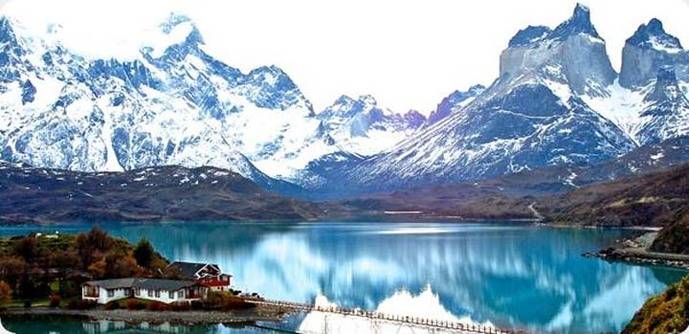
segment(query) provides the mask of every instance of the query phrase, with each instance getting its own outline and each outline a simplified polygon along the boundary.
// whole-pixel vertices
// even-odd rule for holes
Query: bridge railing
[[[490,326],[485,326],[451,321],[401,315],[387,314],[374,311],[368,311],[356,308],[346,308],[335,306],[320,306],[308,304],[274,300],[260,299],[247,299],[246,301],[250,303],[289,308],[309,312],[314,311],[345,315],[346,316],[354,316],[385,321],[411,324],[426,327],[431,327],[437,329],[443,329],[453,331],[460,331],[481,334],[517,334],[515,332],[498,329]]]

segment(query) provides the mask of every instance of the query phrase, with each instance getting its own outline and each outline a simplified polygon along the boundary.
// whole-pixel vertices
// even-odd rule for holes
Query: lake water
[[[636,233],[627,230],[577,229],[557,229],[510,222],[478,223],[435,222],[431,223],[351,222],[291,223],[214,223],[106,224],[100,225],[111,233],[134,242],[146,236],[162,254],[172,260],[214,262],[233,275],[235,286],[244,291],[257,292],[268,298],[312,303],[319,295],[338,305],[376,310],[382,304],[389,306],[397,301],[414,300],[437,304],[424,308],[480,323],[490,322],[501,328],[561,333],[619,332],[649,296],[659,293],[669,284],[678,280],[685,272],[675,270],[606,262],[602,260],[582,257],[581,253],[600,249],[618,238]],[[0,235],[25,234],[34,230],[74,232],[88,229],[87,225],[60,225],[48,227],[0,227]],[[6,327],[19,333],[39,333],[35,328],[28,332],[20,326],[49,326],[48,320],[28,322],[21,319],[2,319]],[[195,328],[200,333],[222,333],[234,330]],[[79,327],[75,320],[63,320]],[[415,305],[397,305],[413,309]],[[253,331],[247,327],[239,332]]]

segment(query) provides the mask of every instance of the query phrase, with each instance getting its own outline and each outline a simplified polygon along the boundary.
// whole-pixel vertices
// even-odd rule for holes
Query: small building
[[[217,264],[207,263],[198,263],[177,261],[170,264],[166,269],[167,272],[175,272],[180,275],[182,279],[195,281],[202,286],[209,288],[212,291],[229,291],[231,284],[231,275],[223,273]]]
[[[82,286],[82,299],[95,301],[100,304],[105,304],[116,300],[133,297],[146,300],[156,301],[164,303],[189,302],[203,298],[209,289],[194,281],[186,280],[153,279],[147,278],[120,278],[85,282]]]

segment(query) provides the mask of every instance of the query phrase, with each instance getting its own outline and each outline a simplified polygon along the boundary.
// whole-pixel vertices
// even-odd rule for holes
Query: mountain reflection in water
[[[418,296],[429,285],[438,296],[441,306],[457,317],[467,317],[479,322],[490,322],[499,327],[558,332],[586,332],[619,331],[648,297],[663,290],[666,285],[677,280],[683,272],[664,269],[628,265],[581,257],[582,253],[604,247],[616,239],[635,232],[620,230],[579,229],[559,229],[505,222],[489,224],[455,223],[324,222],[320,223],[208,223],[106,224],[106,230],[134,242],[145,236],[168,258],[189,261],[214,262],[233,275],[236,287],[244,291],[257,292],[269,298],[311,303],[320,295],[341,306],[373,309],[402,289]]]

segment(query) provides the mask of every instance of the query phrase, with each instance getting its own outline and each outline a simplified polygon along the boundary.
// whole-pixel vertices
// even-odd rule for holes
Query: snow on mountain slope
[[[0,129],[1,158],[10,161],[22,161],[36,166],[84,171],[117,171],[171,164],[193,167],[209,165],[230,169],[256,181],[270,181],[270,176],[305,184],[304,171],[310,163],[332,154],[372,155],[390,147],[408,136],[426,121],[417,111],[401,115],[377,106],[372,98],[344,102],[316,116],[311,104],[285,72],[275,66],[258,67],[246,74],[214,58],[205,51],[205,43],[198,28],[185,16],[173,14],[159,26],[159,35],[146,43],[137,59],[86,59],[65,49],[59,42],[59,30],[43,39],[25,34],[18,37],[11,22],[4,18],[0,22],[0,45],[4,52],[0,60],[0,115],[3,125]]]
[[[610,159],[632,151],[641,145],[652,144],[686,135],[689,130],[689,120],[685,90],[688,85],[682,78],[688,71],[689,59],[678,40],[664,31],[661,22],[655,19],[640,28],[627,42],[623,57],[623,73],[618,77],[610,63],[604,41],[591,23],[589,9],[578,4],[571,18],[553,29],[541,26],[529,27],[517,33],[500,56],[500,79],[465,106],[457,108],[453,113],[387,152],[364,160],[343,177],[333,179],[327,187],[340,188],[357,181],[353,188],[387,190],[418,185],[478,179],[550,165],[589,164]]]
[[[641,126],[637,134],[640,142],[644,144],[651,143],[658,143],[668,139],[683,136],[689,134],[689,101],[680,88],[677,82],[676,76],[673,68],[663,68],[659,73],[653,91],[647,95],[645,100],[649,105],[641,111]]]
[[[326,132],[333,139],[335,144],[344,151],[364,156],[374,155],[392,147],[415,132],[425,122],[425,117],[417,112],[411,111],[404,115],[397,114],[388,109],[379,107],[375,99],[371,96],[360,96],[357,100],[347,96],[342,96],[316,117],[322,121],[322,131]]]
[[[589,9],[581,5],[577,5],[572,16],[553,30],[546,27],[529,27],[518,32],[511,40],[507,49],[500,56],[500,76],[510,75],[515,76],[527,72],[541,69],[545,66],[555,66],[571,88],[576,94],[594,96],[606,95],[604,88],[613,82],[616,76],[607,54],[605,42],[598,34],[591,22]]]
[[[615,157],[634,149],[637,145],[621,129],[588,106],[580,96],[609,96],[607,89],[616,76],[607,57],[604,43],[590,22],[588,9],[578,5],[572,17],[553,30],[546,28],[528,28],[518,33],[501,56],[501,77],[460,112],[453,114],[383,154],[364,160],[341,179],[332,182],[340,185],[355,179],[360,187],[384,190],[421,184],[449,182],[482,178],[550,165],[591,163]]]
[[[245,73],[214,58],[207,52],[201,32],[187,17],[173,14],[159,26],[159,36],[147,42],[136,59],[87,59],[64,48],[59,41],[59,28],[43,39],[27,35],[7,18],[0,17],[0,159],[43,167],[88,171],[117,171],[172,164],[194,167],[209,165],[233,170],[265,186],[296,190],[276,177],[313,189],[324,189],[334,192],[368,189],[392,189],[413,185],[475,179],[552,165],[590,163],[613,158],[644,144],[654,143],[689,133],[686,93],[689,89],[689,56],[677,38],[666,32],[658,19],[641,26],[624,46],[622,70],[619,77],[609,62],[605,42],[591,22],[588,8],[578,4],[570,18],[554,28],[533,25],[516,33],[500,56],[500,77],[488,88],[476,85],[465,92],[456,91],[444,99],[427,119],[415,111],[400,115],[378,105],[370,95],[354,98],[343,96],[319,114],[286,73],[276,66],[263,66]]]
[[[434,111],[430,115],[427,121],[427,125],[432,125],[440,121],[448,116],[452,113],[468,105],[479,95],[485,90],[485,87],[481,85],[474,85],[464,92],[457,90],[448,96],[444,98]]]
[[[3,125],[0,130],[1,159],[25,162],[35,166],[86,171],[120,170],[171,164],[179,164],[189,167],[210,165],[231,169],[260,183],[274,182],[254,166],[253,161],[272,176],[289,177],[313,160],[337,150],[320,131],[320,121],[314,117],[311,105],[287,75],[276,66],[262,67],[245,74],[214,59],[203,51],[203,40],[198,30],[185,16],[173,15],[161,27],[161,38],[142,50],[140,59],[121,61],[113,59],[85,59],[66,50],[57,41],[47,42],[30,36],[18,38],[9,20],[4,18],[0,22],[0,41],[4,56],[0,58],[0,115]]]
[[[655,80],[659,70],[664,67],[672,66],[680,79],[689,80],[689,54],[683,48],[678,38],[666,32],[661,21],[654,18],[647,24],[642,24],[637,30],[626,42],[623,51],[622,66],[619,80],[621,87],[630,88],[645,87]]]
[[[689,120],[685,115],[687,87],[687,83],[678,82],[677,77],[683,74],[689,65],[689,53],[683,49],[679,40],[665,31],[660,20],[654,18],[647,24],[642,24],[627,41],[623,50],[623,62],[619,80],[607,88],[608,95],[591,97],[581,96],[592,108],[615,123],[640,145],[659,142],[667,139],[685,135]]]
[[[626,135],[638,144],[637,133],[641,125],[641,112],[649,103],[644,99],[652,88],[652,86],[645,87],[635,90],[628,89],[621,86],[617,80],[613,84],[607,87],[608,96],[582,96],[583,101],[601,115],[615,124],[626,133]]]

